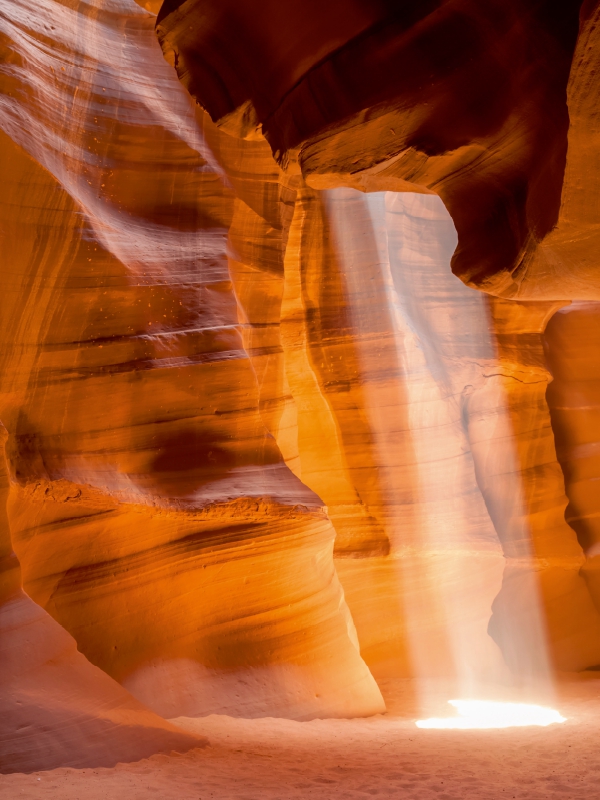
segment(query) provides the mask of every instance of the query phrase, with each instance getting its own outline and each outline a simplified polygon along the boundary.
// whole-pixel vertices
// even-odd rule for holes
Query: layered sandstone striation
[[[600,53],[600,5],[594,0],[587,0],[582,5],[580,17],[580,30],[567,88],[567,102],[569,117],[568,144],[559,215],[555,226],[535,248],[528,248],[518,269],[519,294],[537,298],[569,298],[580,301],[600,300],[600,286],[597,254],[600,243],[600,228],[598,211],[600,207],[600,121],[598,108]]]
[[[7,436],[5,428],[0,429],[0,772],[28,772],[65,766],[78,768],[94,766],[113,767],[117,762],[138,760],[158,752],[183,751],[206,744],[204,737],[187,735],[145,708],[120,686],[78,652],[75,640],[22,591],[20,568],[11,545],[6,505],[9,488],[9,479],[4,451]]]
[[[596,297],[594,242],[596,4],[589,2],[414,2],[291,3],[197,0],[135,1],[0,0],[3,62],[0,78],[0,217],[4,229],[0,343],[0,418],[8,430],[3,549],[10,672],[4,742],[24,726],[14,706],[24,691],[39,699],[28,710],[32,727],[2,769],[111,763],[194,742],[156,716],[339,717],[374,715],[385,708],[374,677],[450,678],[464,696],[494,681],[528,685],[556,670],[580,670],[600,664],[600,600],[595,501],[597,306],[568,300]]]
[[[548,363],[553,377],[547,395],[556,441],[558,458],[562,466],[569,503],[566,510],[566,519],[575,532],[582,547],[588,558],[583,573],[596,604],[600,605],[600,500],[598,492],[598,482],[600,475],[600,373],[599,369],[600,347],[600,305],[596,303],[572,303],[553,317],[546,330],[544,340]]]
[[[128,0],[71,6],[51,1],[33,5],[23,0],[2,21],[8,57],[3,75],[2,154],[5,183],[1,212],[8,231],[4,253],[9,268],[3,300],[2,396],[0,414],[10,434],[8,448],[13,487],[9,504],[10,525],[27,592],[74,636],[82,653],[162,715],[221,713],[305,717],[372,714],[384,708],[379,690],[359,654],[355,632],[331,558],[335,533],[319,498],[290,471],[268,426],[283,393],[275,386],[259,388],[259,364],[246,353],[227,257],[229,229],[233,239],[258,217],[263,186],[245,204],[233,190],[247,179],[228,177],[196,119],[193,104],[162,57],[153,29],[154,19]]]
[[[509,661],[519,649],[525,661],[544,649],[539,620],[547,627],[552,661],[563,669],[581,669],[595,662],[600,646],[600,620],[579,570],[584,562],[580,546],[563,516],[567,500],[544,395],[550,376],[544,362],[541,333],[560,303],[518,303],[493,299],[464,287],[447,269],[457,239],[454,227],[440,200],[430,195],[306,189],[300,193],[286,251],[286,295],[282,309],[282,330],[290,383],[298,404],[299,451],[303,480],[324,498],[337,531],[336,562],[357,627],[365,658],[378,675],[458,670],[462,651],[472,648],[483,665],[491,658],[487,630],[492,602],[495,606],[490,631]],[[517,671],[530,668],[513,662]]]

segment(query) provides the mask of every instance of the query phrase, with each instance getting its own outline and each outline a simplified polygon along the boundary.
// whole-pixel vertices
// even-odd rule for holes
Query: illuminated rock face
[[[337,531],[338,566],[369,663],[392,661],[407,664],[408,631],[373,623],[385,605],[399,609],[396,619],[405,620],[417,591],[401,589],[393,567],[396,537],[407,548],[417,530],[417,550],[428,549],[422,535],[436,516],[426,509],[433,495],[443,509],[443,471],[432,466],[454,447],[471,464],[449,482],[458,497],[450,528],[455,533],[461,516],[472,524],[478,543],[500,540],[507,563],[502,590],[496,598],[490,631],[514,666],[515,619],[540,601],[554,661],[564,669],[580,669],[597,658],[600,641],[597,612],[587,587],[591,581],[579,541],[563,517],[567,501],[545,394],[549,378],[540,338],[551,315],[571,298],[596,298],[598,285],[594,241],[597,224],[596,114],[597,3],[487,3],[485,8],[461,0],[414,4],[355,3],[342,14],[332,5],[289,3],[283,21],[270,5],[167,0],[159,11],[157,31],[164,53],[183,83],[224,132],[253,140],[263,132],[289,184],[301,187],[286,249],[282,331],[289,385],[297,403],[301,479],[325,499]],[[329,203],[347,227],[336,243],[327,198],[340,186],[364,192],[434,192],[441,197],[459,234],[451,268],[462,280],[493,295],[533,302],[488,301],[488,327],[466,312],[467,296],[448,299],[439,282],[424,292],[418,264],[411,276],[382,276],[377,227],[391,231],[373,205],[352,192]],[[440,393],[433,430],[446,418],[444,433],[426,444],[427,390],[401,330],[403,320],[424,354],[432,392]],[[418,330],[427,314],[389,313],[389,293],[394,292],[419,309],[431,301],[434,323]],[[521,641],[528,639],[538,623],[522,621]],[[454,306],[455,330],[438,327]],[[452,376],[442,391],[439,364]],[[430,353],[440,346],[443,352],[435,369]],[[423,251],[431,231],[424,231],[416,249]],[[535,565],[535,580],[523,565],[523,559]],[[404,415],[405,435],[395,430]],[[432,266],[423,259],[420,273]]]
[[[56,0],[13,0],[0,21],[6,55],[0,81],[3,255],[0,344],[0,418],[8,430],[7,526],[3,553],[14,566],[6,608],[19,643],[31,617],[50,643],[67,651],[58,681],[88,681],[79,701],[90,732],[123,731],[119,710],[106,723],[102,703],[128,709],[143,746],[122,756],[120,734],[102,764],[163,749],[174,731],[132,697],[163,716],[222,714],[297,718],[370,715],[385,710],[374,676],[453,677],[462,693],[512,672],[518,680],[600,664],[600,603],[595,563],[593,436],[579,447],[584,421],[560,398],[584,395],[592,405],[595,306],[567,306],[573,296],[593,296],[594,263],[560,294],[568,241],[556,246],[554,289],[540,260],[560,233],[580,218],[579,245],[593,228],[575,192],[595,142],[582,134],[594,112],[584,92],[595,11],[585,2],[577,41],[578,4],[432,2],[408,4],[363,2],[282,4],[165,2],[155,38],[155,2],[110,0],[65,4]],[[20,765],[72,763],[40,743],[40,758]],[[46,664],[31,672],[32,692],[47,692]],[[13,547],[21,564],[26,597],[21,592]],[[583,331],[590,346],[571,357]],[[85,735],[74,764],[86,764]],[[21,723],[8,715],[7,740]]]
[[[489,298],[462,285],[447,269],[456,241],[455,229],[439,198],[426,195],[307,189],[300,193],[286,251],[286,293],[282,310],[282,331],[290,384],[298,403],[298,436],[302,479],[324,498],[337,531],[337,567],[357,626],[363,654],[376,674],[459,672],[464,654],[484,672],[495,673],[487,627],[494,606],[490,631],[513,668],[528,671],[544,648],[540,625],[547,626],[551,659],[563,669],[581,669],[592,664],[600,652],[600,620],[580,571],[585,559],[572,529],[566,524],[563,476],[556,457],[545,393],[549,377],[544,361],[541,334],[560,303],[520,303]]]
[[[206,744],[201,738],[187,735],[146,709],[105,673],[93,666],[79,653],[72,637],[22,591],[20,568],[11,546],[6,507],[9,485],[4,449],[7,431],[0,429],[0,772],[26,772],[59,767],[112,766],[121,761],[138,760],[158,752],[183,751]]]
[[[23,0],[1,21],[10,58],[3,78],[2,217],[10,232],[3,255],[10,267],[2,300],[2,393],[0,415],[10,434],[8,448],[13,481],[9,512],[14,547],[21,561],[25,591],[74,636],[82,653],[156,711],[167,716],[213,712],[297,717],[364,715],[384,710],[380,693],[359,653],[355,632],[331,558],[335,533],[320,499],[289,470],[261,415],[259,386],[238,325],[238,305],[228,270],[227,236],[246,212],[196,120],[192,103],[163,57],[153,31],[154,19],[131,2],[100,2],[70,7],[58,2],[30,3]]]

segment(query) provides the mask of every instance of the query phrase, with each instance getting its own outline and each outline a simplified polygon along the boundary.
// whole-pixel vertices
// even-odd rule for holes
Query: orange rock
[[[502,590],[494,604],[494,614],[490,627],[499,643],[514,638],[514,621],[520,619],[526,631],[529,588],[523,587],[521,559],[529,550],[536,573],[537,590],[548,641],[550,659],[559,670],[578,671],[595,664],[600,653],[600,618],[581,571],[585,561],[581,545],[565,517],[567,501],[563,471],[557,458],[554,424],[551,420],[546,395],[550,375],[544,359],[542,335],[549,320],[561,315],[559,302],[513,302],[491,298],[490,305],[498,348],[499,366],[482,399],[487,408],[476,397],[470,408],[470,422],[478,438],[485,429],[487,439],[491,428],[495,435],[480,451],[487,472],[482,488],[490,514],[509,559]],[[510,445],[492,420],[496,414],[507,415],[512,435]],[[509,471],[515,472],[513,481],[507,480]],[[507,455],[508,446],[513,450],[513,456]]]
[[[417,418],[427,413],[428,394],[396,366],[398,327],[388,309],[375,232],[384,219],[368,211],[370,201],[343,190],[438,193],[446,205],[459,235],[452,268],[463,280],[494,295],[535,299],[529,306],[491,302],[491,339],[484,322],[466,314],[467,296],[438,296],[430,325],[416,336],[429,364],[432,350],[441,345],[455,399],[440,398],[438,414],[462,413],[465,432],[446,431],[436,442],[439,451],[459,445],[472,461],[461,494],[486,510],[461,509],[479,539],[499,537],[509,562],[504,588],[496,601],[492,628],[506,650],[503,614],[514,621],[517,608],[543,604],[554,662],[563,669],[580,669],[597,659],[600,641],[597,614],[580,573],[584,554],[562,515],[567,501],[544,395],[549,375],[543,361],[540,336],[549,317],[568,297],[597,297],[594,238],[596,182],[595,64],[598,8],[595,2],[553,4],[552,8],[503,2],[479,8],[461,1],[392,7],[356,2],[341,28],[330,25],[336,4],[307,11],[302,3],[287,5],[285,51],[278,46],[276,17],[268,5],[259,12],[240,2],[222,14],[216,4],[167,0],[158,16],[157,31],[163,50],[186,87],[224,131],[251,140],[264,133],[287,177],[300,191],[286,249],[282,331],[288,382],[297,407],[299,462],[294,471],[325,500],[337,531],[336,554],[385,558],[387,542],[426,528],[421,473],[431,457],[411,415],[394,431],[405,407]],[[372,620],[373,599],[349,600],[361,635],[380,660],[387,651]],[[450,308],[475,324],[473,339],[439,325]],[[332,243],[331,224],[323,205],[337,193],[338,216],[346,218],[345,234]],[[413,280],[394,287],[421,307],[427,300]],[[525,590],[518,560],[528,558],[539,577]],[[338,563],[350,599],[358,571]],[[394,468],[383,469],[385,447],[393,452]],[[439,475],[424,478],[435,493],[441,484]],[[382,577],[382,596],[389,600],[391,581]],[[408,606],[396,597],[393,603],[405,616]],[[400,625],[393,638],[397,643],[406,639]],[[407,652],[402,644],[396,654],[404,665]]]
[[[592,91],[597,13],[593,3],[579,3],[443,2],[262,3],[166,0],[155,27],[156,2],[108,0],[66,5],[59,0],[14,0],[0,23],[8,65],[0,77],[0,150],[5,271],[0,299],[0,416],[10,433],[7,449],[11,480],[1,557],[7,601],[1,607],[13,663],[9,705],[22,693],[23,663],[33,664],[26,690],[58,698],[31,720],[51,731],[80,712],[82,733],[72,763],[43,736],[36,757],[7,754],[7,767],[88,763],[89,737],[115,731],[110,747],[98,744],[94,764],[156,751],[181,735],[137,702],[164,716],[220,714],[309,718],[369,715],[385,710],[375,676],[452,677],[463,695],[491,680],[507,680],[506,664],[520,683],[600,663],[600,594],[595,557],[594,459],[579,444],[594,447],[595,429],[576,404],[594,405],[595,307],[563,307],[570,297],[595,297],[594,208],[579,191],[596,151]],[[22,724],[11,705],[7,737]],[[79,687],[72,703],[63,696],[67,680]],[[31,635],[49,649],[31,653]],[[12,547],[22,564],[24,596]]]
[[[233,225],[232,243],[260,210],[261,188],[242,209],[231,188],[246,176],[228,178],[196,120],[193,105],[164,60],[154,36],[151,17],[129,2],[72,7],[50,0],[41,4],[18,0],[10,20],[3,20],[14,69],[4,83],[2,169],[5,182],[0,211],[11,232],[4,253],[12,267],[4,301],[1,414],[11,435],[9,457],[16,485],[10,500],[10,521],[27,591],[74,636],[82,652],[153,709],[170,716],[213,712],[304,717],[368,715],[384,709],[380,692],[358,652],[356,634],[331,560],[334,532],[318,498],[289,470],[269,429],[269,391],[261,398],[255,365],[246,352],[238,318],[238,303],[228,271],[227,235]]]
[[[600,5],[594,0],[587,0],[582,4],[579,36],[572,63],[567,91],[567,101],[569,116],[568,145],[559,215],[556,224],[536,247],[527,247],[514,274],[519,296],[535,298],[567,298],[577,300],[600,300],[599,273],[597,254],[600,243],[600,226],[598,220],[598,210],[600,206],[600,123],[598,117],[598,107],[600,56]]]
[[[598,367],[598,359],[600,352],[600,306],[596,303],[573,303],[556,314],[549,323],[544,338],[549,367],[553,377],[547,395],[557,446],[557,452],[565,477],[566,492],[569,500],[565,515],[570,526],[574,529],[587,557],[586,565],[581,569],[596,604],[600,607],[600,503],[597,486],[600,469],[600,373]]]
[[[11,547],[6,507],[9,485],[4,451],[6,430],[0,427],[0,773],[28,772],[59,767],[111,767],[122,761],[135,761],[158,752],[184,751],[207,744],[204,738],[187,734],[149,711],[120,686],[78,652],[74,639],[22,591],[19,565]]]
[[[183,84],[221,126],[244,135],[260,124],[278,160],[285,166],[296,164],[312,185],[320,188],[361,184],[370,189],[407,191],[407,184],[441,195],[453,219],[460,237],[452,268],[464,281],[503,296],[519,295],[528,255],[556,224],[560,206],[569,124],[566,91],[578,30],[580,0],[561,0],[550,5],[528,0],[494,0],[483,5],[464,0],[414,0],[402,4],[361,0],[351,3],[287,2],[284,20],[273,3],[262,3],[259,10],[251,0],[224,5],[222,0],[166,0],[157,18],[157,31],[167,58],[174,64]],[[590,36],[596,36],[591,3],[585,3],[582,15],[588,14]],[[595,74],[582,49],[586,63],[581,76],[586,87]]]
[[[136,3],[146,10],[155,15],[158,14],[162,4],[162,0],[135,0]]]
[[[447,269],[456,238],[453,226],[439,199],[422,195],[370,194],[340,189],[300,193],[286,251],[286,287],[282,312],[283,339],[290,386],[297,402],[301,476],[326,502],[337,532],[336,563],[356,623],[364,656],[375,673],[453,669],[452,642],[443,643],[444,637],[461,636],[452,612],[436,610],[435,595],[439,593],[439,609],[457,603],[456,614],[480,626],[477,638],[484,650],[492,602],[495,609],[491,627],[504,652],[514,646],[507,639],[519,639],[525,658],[546,655],[543,628],[547,626],[552,661],[562,669],[583,669],[600,655],[600,620],[579,572],[584,557],[564,517],[565,498],[562,472],[556,458],[545,393],[549,375],[544,365],[541,337],[545,324],[561,303],[518,303],[487,298],[461,285]],[[410,649],[430,654],[427,665],[411,665]],[[525,565],[519,584],[511,576]],[[500,589],[506,557],[504,588]],[[487,574],[481,584],[474,577]]]

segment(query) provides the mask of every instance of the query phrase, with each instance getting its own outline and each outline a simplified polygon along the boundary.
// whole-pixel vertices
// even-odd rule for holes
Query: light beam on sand
[[[446,718],[433,718],[415,721],[418,728],[441,729],[492,729],[531,726],[547,726],[552,724],[565,722],[566,718],[562,717],[559,712],[553,709],[535,705],[473,700],[450,700],[449,704],[456,708],[459,716]]]
[[[361,493],[366,507],[380,521],[390,540],[390,560],[397,568],[399,602],[397,640],[406,646],[399,669],[415,678],[419,700],[426,709],[439,698],[439,680],[445,681],[443,697],[495,696],[495,687],[518,686],[523,696],[552,697],[552,682],[544,613],[539,584],[541,569],[533,548],[519,452],[512,420],[515,400],[508,395],[514,381],[500,366],[495,322],[486,295],[467,286],[452,274],[451,259],[457,244],[457,232],[440,196],[387,191],[366,193],[347,188],[324,190],[322,197],[336,260],[346,294],[346,308],[360,373],[360,384],[374,462],[377,466],[376,492],[365,480]],[[355,374],[348,373],[348,386],[358,384]]]

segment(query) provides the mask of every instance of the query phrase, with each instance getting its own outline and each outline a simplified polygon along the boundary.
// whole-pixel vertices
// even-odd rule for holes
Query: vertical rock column
[[[545,662],[561,670],[576,671],[594,663],[600,654],[600,620],[580,571],[584,558],[581,546],[563,518],[567,501],[546,396],[550,376],[544,358],[542,339],[546,323],[562,302],[518,302],[489,298],[490,322],[497,349],[496,359],[484,366],[482,387],[465,398],[465,416],[475,460],[478,483],[507,559],[502,589],[495,602],[490,631],[502,649],[509,664],[521,675],[546,669]]]
[[[569,501],[565,514],[566,520],[574,531],[588,559],[581,569],[596,605],[600,610],[600,324],[600,304],[579,302],[562,309],[549,321],[544,338],[546,356],[553,379],[548,388],[547,399],[550,409],[558,456],[564,475],[566,490]],[[596,653],[596,660],[587,665],[597,665],[600,661]]]

